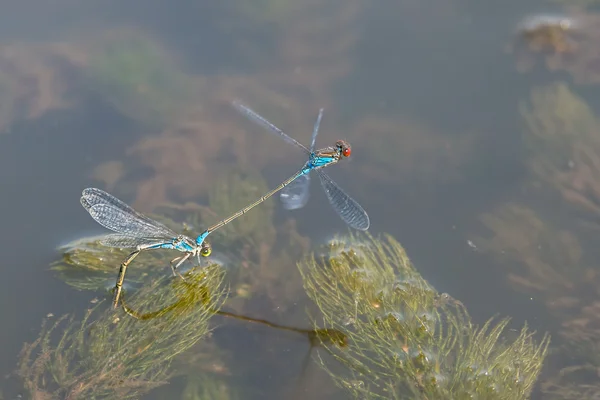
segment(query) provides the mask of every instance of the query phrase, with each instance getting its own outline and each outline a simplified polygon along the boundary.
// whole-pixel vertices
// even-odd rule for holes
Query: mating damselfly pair
[[[106,246],[135,249],[121,264],[114,291],[113,308],[118,306],[127,267],[141,251],[153,249],[170,249],[185,253],[171,260],[171,267],[174,275],[178,274],[177,268],[186,261],[196,256],[200,263],[200,256],[207,257],[211,254],[212,249],[210,244],[206,239],[208,235],[242,215],[280,191],[280,198],[285,209],[297,209],[306,205],[309,195],[310,172],[314,170],[318,176],[327,197],[334,210],[350,227],[361,230],[367,230],[370,224],[369,217],[362,207],[342,190],[322,169],[326,168],[351,155],[351,146],[345,141],[339,140],[332,146],[317,150],[314,149],[324,109],[320,109],[312,134],[310,148],[306,147],[246,106],[236,101],[232,105],[240,112],[303,151],[309,158],[299,171],[254,202],[210,227],[194,239],[184,235],[178,234],[166,226],[135,210],[117,198],[99,189],[89,188],[83,191],[80,201],[82,205],[99,224],[115,232],[104,237],[100,242]]]

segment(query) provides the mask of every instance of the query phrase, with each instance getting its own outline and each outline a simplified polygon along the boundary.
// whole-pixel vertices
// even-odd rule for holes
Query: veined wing
[[[285,133],[263,117],[258,114],[248,107],[237,101],[231,103],[237,110],[251,119],[270,130],[272,132],[277,134],[289,143],[290,143],[303,150],[305,153],[310,154],[310,151],[303,145]]]
[[[88,209],[95,205],[100,204],[111,204],[118,208],[129,212],[133,214],[137,212],[134,209],[122,201],[113,196],[106,192],[100,189],[94,188],[87,188],[82,191],[82,195],[80,201],[84,208]]]
[[[322,107],[319,111],[319,113],[316,121],[314,127],[311,139],[310,150],[311,154],[312,152],[313,154],[316,141],[316,138],[319,132],[320,123],[323,115],[324,110]]]
[[[280,199],[284,208],[288,210],[292,210],[301,208],[305,206],[309,197],[309,189],[310,177],[309,172],[300,176],[283,189],[280,195]]]
[[[94,188],[87,188],[84,189],[80,200],[83,207],[87,210],[95,205],[102,204],[111,205],[126,212],[137,216],[140,220],[144,220],[150,223],[162,225],[143,214],[138,212],[129,205],[110,194],[100,189]],[[165,229],[169,228],[164,227]]]
[[[134,248],[138,246],[151,245],[157,244],[166,243],[172,240],[172,237],[166,238],[138,237],[129,236],[116,233],[107,235],[100,239],[100,243],[105,246],[111,247],[124,248]]]
[[[94,220],[106,228],[127,236],[159,238],[164,238],[168,237],[173,238],[177,236],[173,231],[156,221],[141,220],[137,215],[126,212],[112,205],[104,204],[95,204],[87,210]]]
[[[98,223],[114,231],[125,234],[131,233],[132,236],[171,237],[177,236],[173,231],[164,225],[143,214],[138,212],[122,201],[106,192],[96,188],[88,188],[83,191],[80,201],[82,205]],[[135,225],[137,233],[115,229],[115,215],[120,215],[124,220],[122,224],[118,225],[120,229],[125,225]]]
[[[317,172],[330,203],[334,209],[347,224],[353,228],[360,230],[366,230],[369,228],[370,222],[368,215],[362,207],[353,199],[348,195],[327,175],[319,169]]]

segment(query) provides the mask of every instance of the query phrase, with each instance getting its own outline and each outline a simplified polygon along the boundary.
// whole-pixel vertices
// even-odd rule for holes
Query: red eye
[[[351,154],[351,149],[349,147],[345,147],[342,152],[343,156],[345,157],[349,157]]]

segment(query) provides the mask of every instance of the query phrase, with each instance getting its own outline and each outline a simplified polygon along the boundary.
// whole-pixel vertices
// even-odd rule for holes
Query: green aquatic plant
[[[581,145],[596,148],[600,145],[600,138],[595,133],[598,127],[598,121],[594,113],[587,103],[579,96],[572,92],[567,84],[562,82],[557,82],[544,86],[534,88],[531,92],[529,100],[520,103],[519,109],[524,124],[525,132],[523,136],[525,147],[530,152],[533,171],[541,178],[553,178],[553,174],[557,169],[564,170],[568,165],[570,161],[576,162],[575,155],[576,146]]]
[[[413,266],[401,245],[388,235],[380,239],[367,236],[352,236],[347,240],[335,242],[328,253],[321,257],[311,257],[298,264],[308,296],[315,302],[322,314],[320,326],[342,332],[347,338],[348,346],[344,349],[324,343],[325,348],[345,369],[321,359],[321,363],[330,373],[338,385],[346,389],[357,398],[378,399],[452,399],[475,398],[516,400],[528,398],[542,366],[550,339],[545,334],[537,344],[526,324],[512,341],[505,338],[509,319],[489,320],[480,328],[473,323],[463,305],[446,294],[440,294],[423,279]]]
[[[563,309],[562,303],[573,305],[573,288],[589,279],[585,277],[587,269],[583,259],[583,250],[578,238],[573,232],[557,227],[533,209],[523,204],[511,202],[501,205],[491,212],[480,215],[480,220],[490,233],[485,236],[475,236],[474,240],[481,251],[489,253],[501,262],[506,261],[510,268],[508,279],[512,286],[521,291],[536,296],[536,299],[544,301],[556,312],[563,311],[569,316],[574,310],[570,308]]]
[[[527,162],[536,183],[541,182],[557,192],[572,206],[587,213],[600,214],[600,181],[598,177],[600,170],[600,138],[597,134],[600,124],[590,106],[579,96],[572,92],[565,83],[554,83],[549,85],[533,89],[529,101],[521,103],[520,110],[524,125],[523,141],[528,154]]]
[[[557,82],[532,89],[529,99],[519,105],[524,128],[523,141],[527,155],[526,162],[531,172],[532,186],[544,191],[544,201],[554,201],[560,206],[568,205],[581,219],[577,225],[561,223],[564,215],[556,214],[556,207],[547,215],[538,210],[519,203],[505,204],[482,216],[481,221],[492,234],[474,239],[479,249],[490,253],[510,268],[508,278],[513,287],[532,296],[545,306],[557,329],[558,343],[540,386],[545,399],[571,399],[592,398],[600,392],[596,371],[600,368],[600,359],[597,355],[600,332],[597,328],[600,314],[598,282],[600,277],[593,250],[588,249],[590,235],[577,228],[599,229],[595,217],[600,214],[600,138],[597,134],[600,122],[591,106],[566,83]],[[577,60],[570,60],[570,64],[578,64]],[[573,221],[571,212],[568,220]]]
[[[102,235],[77,239],[59,248],[62,254],[61,259],[52,264],[51,269],[57,272],[59,278],[69,285],[77,289],[97,291],[113,288],[116,282],[119,266],[131,252],[131,249],[120,249],[103,246],[100,242]],[[164,251],[145,252],[139,256],[128,270],[126,286],[139,284],[149,277],[151,272],[161,269],[168,270],[169,263],[174,256],[171,252]]]
[[[172,59],[160,45],[142,32],[116,31],[104,38],[92,51],[85,73],[87,85],[99,94],[119,112],[143,124],[162,126],[176,119],[189,103],[193,96],[193,83],[191,78],[178,68]]]
[[[146,283],[129,301],[138,310],[150,310],[161,304],[167,304],[176,299],[185,299],[186,303],[156,319],[142,321],[134,318],[120,318],[111,310],[105,310],[103,302],[87,311],[82,321],[76,321],[74,316],[63,316],[50,326],[46,320],[38,339],[32,343],[24,345],[20,359],[18,374],[24,381],[26,389],[37,398],[93,399],[112,398],[126,399],[137,398],[143,393],[166,383],[172,373],[170,365],[175,356],[186,351],[209,333],[208,320],[224,301],[223,272],[221,268],[214,266],[197,271],[193,270],[185,274],[185,281],[167,276]]]
[[[544,399],[553,400],[568,400],[595,399],[600,396],[600,384],[598,384],[598,369],[597,365],[587,364],[586,365],[568,366],[562,369],[554,376],[550,377],[541,384],[541,390],[544,395]]]
[[[208,198],[209,206],[219,220],[228,216],[257,200],[269,190],[267,183],[258,172],[250,169],[232,168],[225,170],[218,175],[214,185],[210,188]],[[274,206],[273,199],[268,199],[251,211],[228,224],[214,234],[217,238],[226,240],[231,243],[246,237],[250,244],[255,245],[265,241],[269,242],[275,233],[272,221]]]
[[[273,223],[273,201],[256,208],[241,218],[238,231],[235,225],[225,227],[209,237],[214,247],[213,255],[203,260],[223,264],[227,272],[225,276],[232,289],[227,304],[229,313],[256,315],[279,322],[270,325],[263,320],[248,318],[241,319],[289,331],[292,338],[296,333],[304,336],[311,345],[327,341],[343,344],[344,336],[328,329],[290,329],[299,318],[304,318],[303,309],[294,304],[303,293],[300,277],[294,267],[296,260],[308,250],[310,242],[298,233],[292,220],[275,227]],[[156,250],[140,255],[128,270],[127,283],[136,285],[137,289],[126,288],[124,306],[137,318],[121,313],[122,320],[136,320],[141,324],[172,318],[190,301],[202,304],[205,293],[194,290],[194,286],[171,276],[169,262],[176,254],[166,250]],[[150,217],[164,223],[175,231],[194,236],[208,226],[244,206],[268,190],[265,180],[256,172],[236,168],[222,171],[212,182],[207,205],[194,202],[155,204]],[[193,348],[178,356],[167,372],[157,377],[158,385],[167,379],[178,382],[185,380],[188,385],[183,395],[188,396],[223,396],[240,397],[239,381],[234,382],[226,391],[221,392],[228,381],[227,375],[244,374],[256,365],[256,354],[268,353],[268,337],[249,358],[237,355],[235,365],[229,363],[227,347],[222,341],[212,348],[206,347],[215,341],[207,338],[199,341]],[[93,237],[73,242],[63,248],[64,254],[53,267],[64,281],[75,287],[87,290],[103,290],[113,288],[119,265],[130,251],[104,247]],[[139,307],[136,301],[156,277],[170,283],[171,294],[166,298],[157,298]],[[157,389],[157,393],[167,393],[172,396],[178,385]],[[216,382],[210,387],[203,383],[211,377]],[[274,369],[282,361],[278,358],[272,360]],[[252,391],[252,379],[244,385]],[[216,306],[214,312],[226,316]],[[51,388],[45,387],[44,392],[51,392]],[[45,351],[53,351],[55,345]],[[117,188],[124,184],[118,181]]]
[[[215,334],[198,342],[193,348],[178,357],[173,365],[175,373],[173,380],[183,380],[184,386],[174,385],[160,389],[156,394],[156,398],[198,399],[239,399],[240,390],[229,368],[232,362],[232,354],[219,343],[218,336]],[[176,390],[174,394],[174,386],[178,386]]]
[[[191,357],[184,357],[185,361],[179,363],[186,365],[179,371],[186,371],[182,374],[186,377],[187,383],[182,394],[183,399],[218,399],[239,398],[235,389],[235,384],[227,383],[225,375],[229,375],[227,367],[219,364],[215,364],[215,359],[220,359],[219,354],[222,350],[214,348],[209,351],[193,351]],[[270,322],[266,320],[249,317],[222,310],[213,310],[215,314],[228,318],[269,327],[274,329],[296,333],[306,337],[310,345],[310,349],[316,346],[326,343],[343,347],[347,345],[347,339],[343,333],[330,329],[306,329],[282,325]],[[167,313],[171,313],[181,307],[180,301],[176,301],[157,310],[145,313],[140,312],[131,308],[123,300],[122,307],[126,313],[139,320],[147,320],[164,317]],[[306,367],[309,360],[310,350],[303,363],[303,371]],[[205,341],[199,345],[206,345]]]
[[[201,376],[189,377],[188,382],[181,395],[181,400],[233,400],[241,398],[236,392],[230,383],[222,379],[215,379],[215,376],[210,374],[204,374]]]
[[[579,232],[564,229],[556,222],[550,221],[540,212],[518,203],[510,203],[499,206],[492,211],[481,216],[481,221],[491,234],[474,239],[479,249],[492,255],[509,268],[508,279],[513,287],[532,296],[536,301],[544,305],[558,330],[552,357],[540,386],[545,399],[572,399],[593,398],[600,390],[596,372],[600,366],[599,348],[600,344],[600,284],[600,277],[594,256],[590,258],[584,241],[580,240]]]

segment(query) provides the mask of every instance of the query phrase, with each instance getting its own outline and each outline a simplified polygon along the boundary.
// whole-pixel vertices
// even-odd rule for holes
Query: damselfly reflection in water
[[[187,236],[176,233],[164,225],[138,212],[117,198],[99,189],[93,188],[87,188],[82,193],[80,201],[82,205],[99,224],[117,233],[107,235],[101,239],[101,243],[106,246],[124,248],[136,248],[121,264],[115,288],[113,303],[113,308],[117,307],[121,293],[125,274],[127,266],[134,260],[141,251],[152,249],[171,249],[186,253],[176,258],[171,261],[171,266],[174,276],[180,265],[191,257],[197,256],[200,263],[200,255],[207,257],[212,252],[210,243],[204,240],[205,236],[200,235],[195,240]]]
[[[331,205],[337,213],[350,227],[360,230],[367,230],[370,224],[369,217],[363,208],[340,188],[323,170],[323,168],[335,164],[342,159],[351,156],[351,147],[346,141],[338,140],[334,146],[328,147],[315,151],[315,144],[324,109],[320,109],[312,134],[310,149],[303,145],[285,133],[270,122],[246,106],[235,100],[232,105],[239,111],[251,119],[257,122],[304,152],[309,158],[302,168],[273,191],[268,194],[268,198],[277,191],[282,190],[280,197],[285,209],[296,209],[301,208],[307,203],[309,195],[310,172],[314,170],[320,178],[321,184]]]

